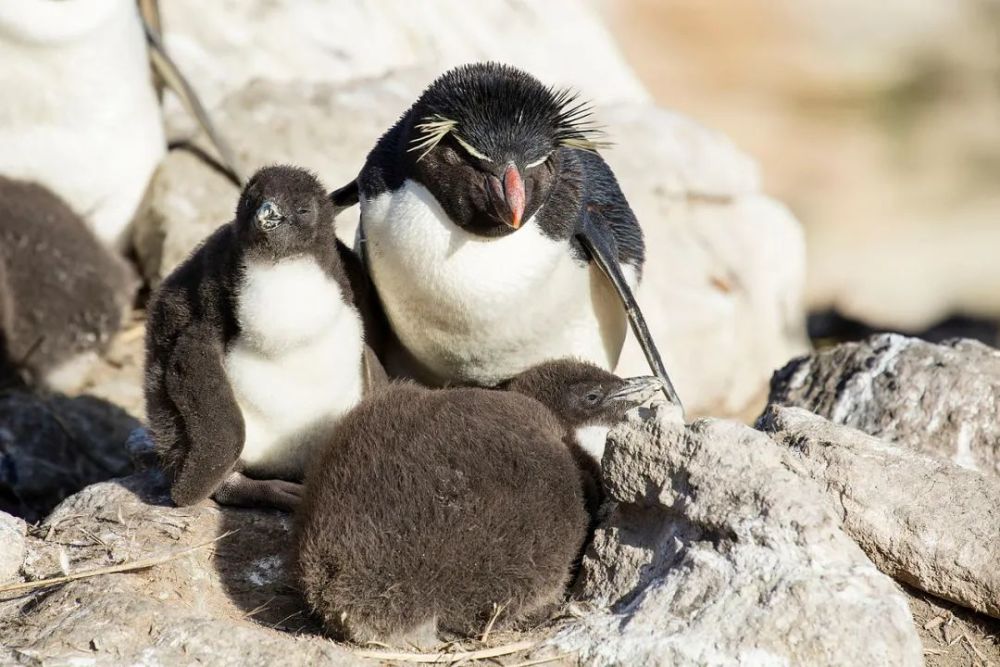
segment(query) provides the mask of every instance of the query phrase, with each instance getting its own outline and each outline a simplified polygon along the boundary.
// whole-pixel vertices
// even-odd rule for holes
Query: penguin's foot
[[[235,506],[276,508],[289,512],[294,511],[302,500],[304,489],[302,484],[278,479],[258,480],[250,478],[239,472],[232,472],[211,497],[220,504]]]

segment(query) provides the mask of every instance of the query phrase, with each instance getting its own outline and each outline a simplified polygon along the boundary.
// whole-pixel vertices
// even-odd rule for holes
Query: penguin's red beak
[[[517,168],[514,164],[509,164],[506,169],[503,179],[504,198],[511,213],[511,220],[508,224],[514,229],[518,229],[521,224],[525,206],[525,194],[523,180]]]

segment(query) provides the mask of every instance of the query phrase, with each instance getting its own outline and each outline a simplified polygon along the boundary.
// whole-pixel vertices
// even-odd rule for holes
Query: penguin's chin
[[[465,225],[459,225],[466,231],[475,235],[487,238],[501,238],[509,235],[519,230],[508,224],[494,214],[483,212],[473,218],[471,222]]]

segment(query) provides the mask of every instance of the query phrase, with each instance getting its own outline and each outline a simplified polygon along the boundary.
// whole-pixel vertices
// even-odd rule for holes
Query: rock
[[[422,67],[438,72],[463,63],[495,59],[529,69],[544,80],[578,88],[589,97],[603,102],[647,100],[647,92],[628,66],[591,5],[567,0],[534,3],[494,0],[469,3],[462,0],[436,0],[428,11],[415,11],[408,0],[307,0],[288,6],[262,1],[225,0],[207,5],[196,0],[175,0],[161,5],[166,46],[210,107],[255,79],[339,83],[378,78],[407,68]],[[551,57],[555,53],[573,54],[570,58]]]
[[[838,423],[853,427],[878,438],[924,453],[945,458],[965,467],[1000,475],[1000,351],[970,340],[957,340],[938,345],[896,335],[878,335],[857,343],[846,343],[791,362],[774,375],[771,385],[770,403],[804,408]]]
[[[188,256],[216,228],[232,219],[240,191],[224,176],[191,151],[174,148],[162,161],[152,179],[149,196],[138,216],[133,231],[133,245],[146,281],[154,287]]]
[[[806,301],[810,311],[831,309],[886,330],[922,331],[952,313],[1000,320],[1000,267],[994,251],[1000,244],[1000,200],[996,167],[1000,151],[1000,88],[996,84],[1000,63],[996,39],[996,3],[992,0],[958,0],[953,2],[788,0],[762,3],[727,0],[712,3],[711,13],[700,3],[647,0],[597,0],[627,59],[659,102],[679,106],[709,126],[720,128],[761,161],[769,191],[790,205],[806,224],[809,276]]]
[[[26,541],[27,527],[24,521],[4,512],[0,512],[0,585],[14,578],[19,571],[24,560],[26,552]]]
[[[220,508],[210,502],[187,508],[170,507],[165,482],[159,474],[151,471],[116,481],[93,485],[63,502],[39,528],[37,538],[28,538],[29,555],[23,571],[30,580],[60,575],[60,561],[72,572],[175,554],[223,535],[214,545],[196,549],[147,569],[74,581],[49,591],[26,605],[23,599],[0,600],[0,642],[19,662],[125,664],[192,664],[235,665],[258,664],[291,665],[312,664],[353,665],[362,662],[349,651],[319,636],[298,634],[313,629],[290,579],[286,547],[290,542],[291,520],[286,514]]]
[[[578,652],[582,665],[818,664],[883,665],[921,665],[923,653],[904,598],[893,582],[878,571],[842,529],[819,488],[787,465],[787,453],[763,434],[732,421],[701,420],[686,428],[677,421],[656,419],[628,424],[612,432],[604,462],[606,488],[616,505],[585,555],[577,593],[601,608],[560,631],[547,647]]]
[[[825,490],[832,507],[840,514],[845,529],[882,571],[907,584],[994,617],[1000,618],[1000,480],[946,462],[886,443],[855,430],[841,426],[802,409],[773,406],[760,418],[759,427],[793,452],[798,463]]]
[[[0,511],[8,512],[33,522],[41,518],[65,497],[92,483],[127,474],[131,468],[129,457],[123,446],[131,430],[139,426],[137,421],[115,405],[91,396],[70,397],[15,391],[0,393]]]
[[[165,135],[158,101],[152,84],[144,34],[134,2],[115,0],[94,0],[84,3],[32,3],[0,6],[0,89],[7,91],[0,100],[0,174],[42,183],[66,200],[74,210],[83,215],[104,243],[120,245],[127,239],[126,230],[142,198],[152,172],[165,151]]]
[[[618,145],[605,153],[643,225],[649,253],[639,300],[689,414],[756,414],[763,405],[768,377],[782,362],[808,350],[801,304],[804,278],[804,251],[800,226],[784,207],[762,195],[756,165],[724,138],[685,118],[647,105],[631,104],[601,108],[598,115]],[[330,188],[354,178],[374,142],[413,101],[435,73],[411,69],[372,81],[347,84],[255,81],[221,102],[216,111],[217,121],[235,145],[240,162],[249,173],[266,164],[288,161],[314,170]],[[197,242],[230,217],[237,197],[235,188],[188,153],[172,152],[155,178],[150,210],[137,221],[135,246],[146,276],[154,285],[191,251]],[[618,370],[624,374],[649,373],[637,344],[630,337]],[[356,207],[338,217],[338,234],[352,244],[358,214]]]

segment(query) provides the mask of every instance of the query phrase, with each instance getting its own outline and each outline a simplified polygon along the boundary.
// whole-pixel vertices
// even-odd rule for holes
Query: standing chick
[[[299,575],[306,600],[332,633],[355,642],[429,643],[440,630],[466,635],[481,631],[496,606],[502,608],[497,627],[544,618],[562,600],[570,573],[587,537],[588,520],[574,436],[579,426],[613,420],[661,388],[658,380],[624,381],[593,365],[558,360],[529,370],[512,381],[518,392],[467,388],[434,390],[396,383],[376,393],[345,417],[330,444],[309,475],[299,521]]]
[[[362,319],[354,302],[354,292],[345,265],[351,261],[350,251],[336,241],[333,208],[317,178],[300,169],[281,166],[258,170],[241,194],[234,221],[220,228],[163,282],[150,307],[147,335],[146,400],[151,432],[165,468],[172,476],[171,496],[178,505],[193,504],[211,495],[223,504],[275,506],[290,510],[297,504],[307,461],[316,445],[328,441],[342,416],[360,401],[366,384]]]

